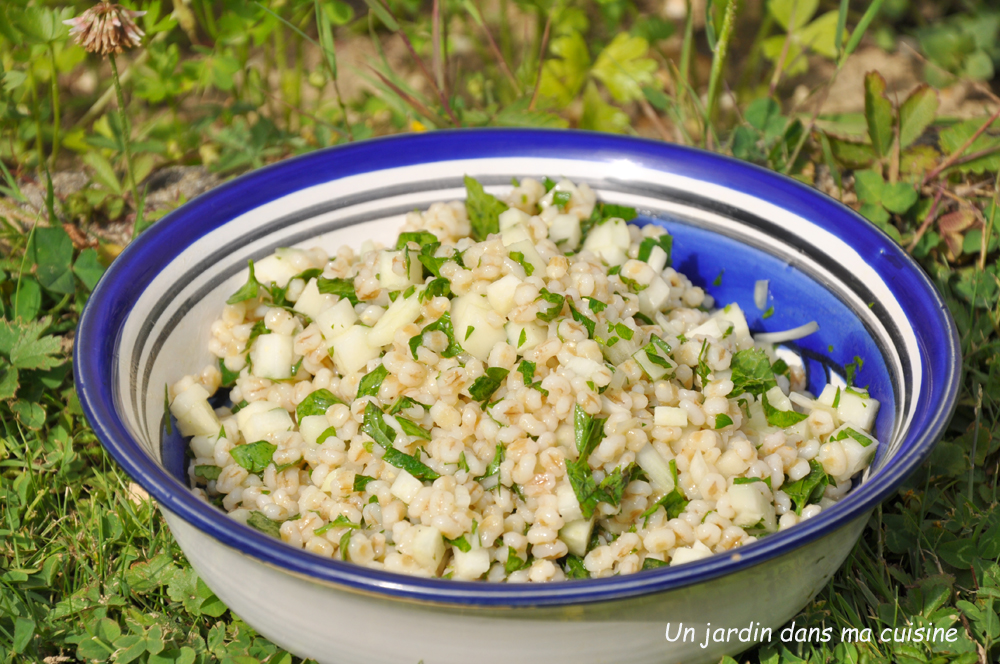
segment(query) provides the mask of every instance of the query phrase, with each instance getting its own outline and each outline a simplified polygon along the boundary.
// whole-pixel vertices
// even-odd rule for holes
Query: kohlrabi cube
[[[742,527],[750,527],[755,526],[759,523],[767,530],[773,532],[776,528],[776,518],[770,490],[763,481],[744,484],[734,484],[727,491],[731,506],[736,513],[732,520],[735,525]]]
[[[670,288],[660,276],[656,275],[645,289],[641,290],[638,295],[640,311],[647,316],[651,317],[662,310],[669,300],[670,292]]]
[[[586,555],[594,523],[592,519],[581,519],[566,524],[559,531],[558,538],[566,544],[570,553],[581,557]]]
[[[348,299],[342,299],[334,305],[320,312],[314,317],[314,321],[325,339],[329,342],[349,329],[358,319],[353,307]]]
[[[580,220],[576,215],[564,214],[560,214],[553,219],[549,228],[548,235],[549,239],[553,242],[561,249],[565,251],[574,251],[578,248],[582,235]]]
[[[647,444],[636,454],[636,462],[645,473],[654,487],[665,493],[669,493],[674,490],[675,484],[669,463],[652,444]]]
[[[299,423],[299,431],[305,441],[312,445],[317,444],[319,438],[330,426],[330,425],[325,415],[311,415],[303,417]]]
[[[253,367],[253,375],[263,378],[278,380],[290,378],[294,361],[293,338],[287,335],[273,333],[257,336],[250,350],[250,357]]]
[[[474,548],[467,552],[464,552],[457,547],[453,546],[452,550],[454,565],[454,571],[453,578],[464,580],[474,580],[478,579],[488,572],[491,564],[489,552],[487,549],[478,548]],[[473,535],[472,539],[477,540],[478,538]]]
[[[530,216],[521,210],[516,208],[510,208],[500,214],[498,218],[498,225],[501,232],[519,224],[525,226],[530,222]]]
[[[654,271],[658,273],[662,272],[665,268],[669,257],[660,245],[654,245],[647,260],[647,262]]]
[[[274,441],[277,436],[293,429],[294,424],[290,415],[285,409],[270,402],[256,402],[260,403],[269,403],[270,409],[251,415],[240,428],[244,438],[249,444],[262,440]]]
[[[702,541],[696,541],[693,546],[689,547],[684,546],[678,547],[673,552],[669,565],[673,566],[706,558],[712,555],[712,551]]]
[[[753,342],[744,313],[736,303],[732,303],[719,310],[712,317],[720,322],[720,328],[724,334],[731,324],[732,329],[727,338],[731,338],[736,341],[738,348],[743,349],[749,348],[753,346]]]
[[[287,248],[279,248],[275,253],[254,263],[254,270],[257,281],[266,285],[273,283],[284,289],[292,278],[311,266],[311,262],[306,252],[297,249]]]
[[[204,435],[217,435],[222,425],[208,401],[209,393],[200,383],[193,383],[187,389],[176,396],[170,406],[170,412],[176,418],[179,430],[183,436]]]
[[[522,280],[512,274],[508,274],[489,285],[486,290],[488,301],[493,310],[502,315],[506,315],[514,306],[514,298],[517,287],[522,283]]]
[[[369,333],[368,343],[373,347],[380,347],[392,343],[396,331],[402,327],[414,322],[420,316],[421,306],[419,298],[422,288],[416,290],[408,297],[397,297],[396,301],[392,303],[371,329]]]
[[[319,314],[332,306],[334,302],[335,297],[331,295],[320,293],[318,289],[317,280],[314,278],[308,281],[295,303],[293,307],[295,311],[315,320]]]
[[[507,336],[503,326],[495,326],[490,321],[494,312],[486,297],[472,292],[454,299],[451,304],[451,317],[456,340],[463,349],[484,363],[495,345],[506,340]]]
[[[414,477],[405,470],[401,469],[390,488],[390,493],[404,503],[409,504],[414,500],[423,487],[422,482]]]
[[[508,322],[505,326],[506,336],[507,343],[513,347],[518,354],[522,354],[534,348],[539,344],[546,340],[548,335],[548,328],[533,322],[524,324],[512,322]]]
[[[380,252],[377,264],[377,272],[381,286],[389,291],[404,290],[410,286],[421,282],[423,268],[415,253],[404,250],[384,250]],[[411,253],[408,262],[406,253]]]
[[[840,421],[863,431],[870,431],[874,425],[880,404],[865,392],[852,388],[839,387],[840,395],[838,401],[837,396],[837,388],[828,384],[818,398],[818,402],[832,408],[836,400],[837,404],[835,411]]]
[[[437,571],[446,553],[446,547],[441,533],[437,528],[421,525],[414,525],[415,532],[404,552],[411,556],[418,564],[430,570]]]
[[[542,276],[547,266],[546,262],[539,253],[535,245],[531,240],[526,239],[517,241],[506,246],[509,253],[520,252],[523,256],[523,261],[533,266],[534,270],[532,274]]]
[[[612,218],[593,228],[588,235],[584,243],[583,249],[591,252],[600,257],[611,266],[622,265],[627,259],[627,252],[631,243],[631,236],[626,222],[619,218]]]
[[[371,328],[360,325],[353,325],[346,331],[332,340],[331,345],[333,352],[333,361],[337,368],[344,374],[356,372],[365,367],[369,361],[379,357],[382,348],[378,346],[373,346],[368,343],[368,338]]]

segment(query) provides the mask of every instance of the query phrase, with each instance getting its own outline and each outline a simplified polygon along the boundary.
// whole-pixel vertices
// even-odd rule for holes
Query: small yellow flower
[[[417,120],[410,120],[410,127],[411,131],[416,132],[423,132],[427,131],[426,125]]]
[[[78,17],[64,21],[65,24],[71,26],[70,35],[74,37],[79,45],[89,52],[105,55],[122,53],[124,49],[134,48],[140,45],[144,33],[136,24],[134,19],[145,14],[145,11],[133,11],[105,0],[87,10]]]

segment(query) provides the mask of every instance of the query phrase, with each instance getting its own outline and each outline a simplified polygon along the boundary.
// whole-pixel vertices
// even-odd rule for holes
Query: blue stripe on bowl
[[[679,587],[749,567],[831,532],[864,515],[893,492],[905,476],[926,457],[954,409],[959,373],[957,333],[944,305],[922,270],[888,238],[848,209],[797,182],[744,163],[690,149],[644,140],[578,132],[533,130],[472,130],[380,139],[313,153],[245,175],[199,198],[158,222],[116,260],[94,293],[80,323],[74,361],[81,401],[97,434],[119,464],[169,510],[228,545],[278,567],[345,586],[413,599],[471,605],[551,605],[605,600]],[[196,496],[155,462],[134,438],[137,431],[145,428],[145,398],[140,398],[127,420],[116,410],[138,392],[145,393],[152,363],[143,368],[134,361],[151,352],[152,325],[141,334],[134,349],[120,347],[121,332],[133,304],[160,272],[188,246],[240,216],[288,194],[353,175],[415,165],[501,157],[570,159],[607,165],[623,159],[655,171],[693,178],[757,198],[810,221],[818,228],[851,245],[879,276],[906,316],[894,320],[886,309],[876,309],[888,338],[895,339],[915,321],[916,354],[905,353],[891,370],[896,389],[913,381],[911,361],[924,373],[913,403],[902,399],[897,406],[911,418],[909,435],[899,441],[897,451],[869,481],[832,509],[792,529],[738,550],[739,556],[720,555],[687,565],[621,577],[530,587],[420,579],[367,569],[314,556],[235,523]],[[687,204],[741,219],[778,233],[777,245],[789,241],[755,211],[696,197]],[[295,211],[275,226],[292,225],[318,216],[321,209]],[[132,395],[119,394],[118,361],[127,361]],[[232,278],[240,264],[231,263],[197,291],[206,294],[219,279]],[[595,181],[603,190],[640,191],[642,183]],[[843,272],[835,259],[816,252],[809,257],[840,277]],[[452,188],[453,177],[422,184],[432,190]],[[270,231],[258,229],[246,243],[269,237]],[[352,202],[338,201],[338,206],[359,204],[370,194],[364,193]],[[408,194],[416,185],[400,185],[398,194]],[[683,201],[682,192],[668,192],[673,201]],[[200,266],[202,273],[212,267],[207,257]],[[498,176],[480,178],[501,185]]]

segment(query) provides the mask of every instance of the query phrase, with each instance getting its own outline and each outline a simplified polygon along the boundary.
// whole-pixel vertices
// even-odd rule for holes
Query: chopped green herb
[[[732,373],[731,378],[734,388],[731,394],[738,395],[745,393],[759,395],[776,385],[770,362],[764,351],[758,348],[753,348],[739,351],[733,355],[731,362]]]
[[[861,369],[863,367],[864,361],[861,357],[855,356],[853,361],[845,366],[845,374],[846,382],[848,387],[853,387],[856,375]]]
[[[708,340],[704,339],[697,360],[697,367],[695,372],[699,377],[703,386],[707,384],[711,373],[711,369],[708,365],[705,359],[709,348]]]
[[[527,276],[531,276],[535,269],[534,265],[525,259],[523,252],[511,251],[509,254],[510,258],[522,266]]]
[[[332,426],[325,429],[317,438],[316,443],[319,445],[324,443],[328,438],[333,437],[337,435],[335,427]]]
[[[172,435],[172,426],[169,393],[169,386],[165,383],[164,404],[164,418],[167,436]]]
[[[608,269],[607,274],[608,276],[612,276],[617,275],[619,274],[621,270],[621,265],[616,265],[618,266],[613,266]]]
[[[627,222],[635,218],[637,215],[635,208],[599,202],[595,206],[589,218],[581,222],[581,247],[589,233],[594,227],[602,224],[613,218],[620,218]]]
[[[550,192],[556,185],[556,181],[555,181],[550,178],[546,176],[543,181],[544,188],[546,193]]]
[[[470,336],[474,333],[475,327],[470,325],[467,329],[464,340],[468,340]]]
[[[381,363],[377,368],[366,374],[359,383],[357,399],[369,396],[377,397],[379,389],[384,380],[389,374],[388,369]]]
[[[649,570],[658,568],[666,566],[670,566],[668,562],[649,557],[646,557],[643,561],[642,570]]]
[[[231,413],[235,414],[244,408],[249,405],[249,404],[245,398],[231,408]],[[169,434],[169,429],[168,432]]]
[[[233,304],[258,297],[261,285],[257,280],[255,276],[253,261],[249,259],[248,263],[249,271],[249,276],[247,282],[235,293],[227,300],[227,304]]]
[[[849,426],[840,432],[835,436],[830,438],[831,441],[839,441],[848,438],[852,438],[864,447],[866,447],[872,444],[873,440]]]
[[[763,408],[768,424],[781,428],[786,428],[795,425],[808,417],[808,415],[794,411],[785,411],[779,410],[769,404],[766,393],[761,395]]]
[[[485,191],[482,185],[478,181],[466,175],[464,179],[467,193],[466,208],[471,227],[471,233],[474,240],[481,241],[485,240],[490,234],[499,232],[499,215],[508,209],[507,205]]]
[[[430,406],[428,406],[407,396],[402,396],[395,402],[388,412],[391,415],[395,415],[403,410],[413,407],[418,406],[422,408],[426,411],[430,411]]]
[[[543,300],[552,306],[546,309],[544,312],[540,310],[537,314],[537,318],[546,322],[550,322],[560,315],[566,299],[564,295],[554,294],[542,287],[539,297],[535,299],[539,299]]]
[[[363,492],[366,488],[369,483],[376,480],[376,478],[360,474],[356,474],[354,479],[353,486],[353,491],[358,492]]]
[[[597,418],[587,413],[578,403],[574,409],[574,425],[575,443],[581,459],[586,460],[604,437],[604,426],[607,418]]]
[[[641,313],[637,313],[633,314],[633,319],[645,325],[655,325],[654,321],[647,316]]]
[[[463,471],[468,472],[470,471],[464,450],[460,455],[458,463],[458,468]]]
[[[822,465],[814,459],[809,462],[811,470],[807,476],[795,482],[781,487],[793,503],[795,507],[796,514],[801,515],[803,508],[809,504],[818,503],[822,497],[826,486],[831,483]]]
[[[488,401],[495,391],[499,388],[509,372],[508,370],[500,367],[489,367],[484,374],[476,379],[469,388],[469,392],[473,399],[484,403]]]
[[[634,332],[631,328],[623,323],[619,322],[614,325],[614,329],[617,334],[622,338],[626,340],[630,340],[633,338]]]
[[[280,538],[280,527],[278,523],[270,519],[260,511],[253,511],[249,516],[246,523],[258,531],[276,538]]]
[[[726,414],[719,414],[715,416],[714,428],[717,430],[722,429],[733,424],[731,417]]]
[[[216,465],[205,464],[201,465],[195,465],[194,472],[194,476],[208,480],[217,480],[221,473],[222,468]]]
[[[762,319],[767,319],[771,317],[774,313],[774,307],[772,304],[762,315]]]
[[[349,561],[349,554],[348,550],[352,533],[352,529],[347,529],[343,534],[340,539],[338,546],[341,556],[342,561]]]
[[[665,233],[656,238],[648,237],[643,239],[640,245],[638,255],[638,260],[648,262],[654,248],[658,246],[664,251],[667,257],[666,265],[670,265],[671,261],[672,241],[672,236]]]
[[[445,277],[437,277],[427,284],[426,288],[421,292],[419,297],[421,302],[426,302],[435,297],[447,297],[451,296],[450,283]]]
[[[733,479],[733,485],[739,485],[756,483],[761,482],[766,484],[770,490],[771,486],[771,478],[769,477],[764,478],[756,477],[737,477]]]
[[[565,191],[556,191],[553,196],[553,204],[564,210],[569,203],[572,196],[571,192]]]
[[[447,544],[454,546],[463,552],[467,552],[471,551],[471,546],[463,534],[455,539],[450,539],[445,537],[444,540]]]
[[[527,337],[526,332],[526,328],[522,328],[519,337],[517,347],[519,348],[526,343]]]
[[[342,299],[346,299],[350,302],[352,306],[356,306],[359,302],[352,279],[340,278],[329,279],[321,277],[317,279],[317,288],[321,294],[331,294],[339,296]]]
[[[237,464],[244,468],[251,473],[262,473],[272,461],[273,455],[277,448],[277,446],[262,440],[253,443],[236,446],[230,450],[230,454]]]
[[[246,349],[250,349],[256,339],[260,336],[272,333],[266,326],[264,320],[257,320],[251,328],[251,332],[245,345]]]
[[[587,570],[581,557],[570,554],[563,559],[563,567],[566,577],[578,579],[590,578],[590,574]]]
[[[427,231],[420,231],[416,232],[404,232],[399,235],[396,246],[396,250],[400,250],[407,249],[410,242],[412,242],[422,247],[422,246],[435,243],[440,244],[438,239],[434,234]]]
[[[787,376],[790,372],[790,368],[787,364],[783,359],[779,359],[772,364],[772,372],[776,375],[783,375]]]
[[[717,287],[722,285],[723,276],[726,269],[722,269],[717,276],[713,281],[713,286]]]
[[[583,325],[586,329],[588,333],[588,338],[593,339],[596,325],[596,322],[575,309],[571,304],[570,306],[570,311],[573,319]]]
[[[433,331],[440,331],[446,334],[449,344],[441,355],[446,358],[454,357],[462,353],[463,349],[455,340],[454,330],[449,313],[445,312],[439,319],[423,328],[420,333],[410,339],[409,344],[413,358],[417,360],[417,348],[421,345],[423,336],[425,333]]]
[[[397,415],[396,420],[399,424],[403,432],[408,435],[417,437],[426,440],[431,440],[431,434],[419,425],[412,421],[404,417]]]
[[[344,404],[344,402],[338,398],[331,392],[325,388],[321,388],[310,393],[296,408],[296,419],[300,423],[305,416],[325,415],[326,411],[333,405],[338,404]]]
[[[479,482],[486,478],[494,476],[499,474],[500,465],[505,460],[505,448],[500,442],[496,446],[495,454],[494,458],[487,467],[484,475],[474,478],[474,481]]]
[[[396,433],[385,421],[381,409],[372,402],[369,402],[366,407],[361,428],[362,432],[370,436],[374,442],[384,449],[383,461],[397,467],[405,470],[418,479],[423,480],[433,480],[438,478],[439,474],[415,457],[396,450],[392,445]]]
[[[239,377],[240,373],[239,371],[231,371],[226,367],[224,358],[219,358],[218,362],[221,375],[221,387],[228,388],[233,387],[237,378]]]
[[[832,405],[833,408],[838,408],[841,396],[841,389],[838,385]]]
[[[590,311],[595,314],[599,313],[607,308],[607,304],[604,303],[592,297],[586,297],[585,300],[587,300]]]
[[[525,561],[516,556],[516,550],[512,547],[508,545],[508,557],[505,566],[505,571],[508,575],[516,571],[523,569],[529,565],[530,557]]]

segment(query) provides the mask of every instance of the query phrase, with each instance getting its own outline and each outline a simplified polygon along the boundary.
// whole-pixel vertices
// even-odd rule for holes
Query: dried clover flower
[[[87,10],[78,17],[64,21],[65,24],[71,26],[70,34],[88,52],[108,55],[139,46],[145,33],[136,25],[134,19],[145,14],[145,11],[133,11],[105,0]]]

